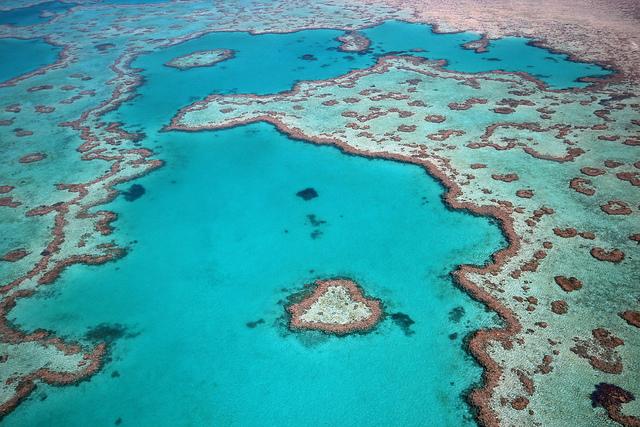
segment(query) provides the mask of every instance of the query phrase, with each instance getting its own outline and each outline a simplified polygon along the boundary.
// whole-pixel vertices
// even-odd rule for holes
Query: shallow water
[[[144,69],[145,83],[137,92],[142,95],[110,115],[111,120],[137,125],[142,130],[150,120],[167,120],[180,108],[211,93],[244,93],[267,94],[289,90],[297,81],[330,79],[357,69],[362,69],[372,66],[380,56],[392,54],[406,54],[432,59],[446,59],[448,69],[464,72],[483,72],[497,69],[527,72],[537,76],[552,87],[560,88],[585,86],[577,78],[598,75],[603,76],[610,73],[597,65],[569,61],[565,55],[555,54],[527,44],[529,40],[522,38],[503,39],[491,42],[487,53],[479,54],[461,47],[464,43],[478,39],[477,35],[469,33],[439,34],[432,32],[431,26],[397,21],[392,21],[361,31],[373,42],[369,51],[360,54],[338,51],[340,43],[335,39],[344,33],[336,30],[308,30],[284,34],[266,34],[254,35],[244,32],[213,33],[140,57],[131,66]],[[220,48],[235,50],[235,57],[212,66],[180,70],[162,65],[175,58],[196,51]],[[304,59],[306,55],[312,55],[312,59]]]
[[[387,425],[394,422],[409,425],[470,423],[468,410],[459,395],[480,378],[481,370],[462,349],[462,338],[479,325],[492,326],[491,315],[452,284],[448,274],[460,262],[482,263],[504,242],[497,226],[486,219],[447,210],[440,200],[442,188],[417,167],[344,155],[334,148],[309,145],[286,138],[265,123],[226,131],[177,136],[172,146],[164,149],[163,156],[170,159],[167,167],[139,181],[148,191],[133,203],[119,197],[109,208],[122,214],[117,223],[117,236],[136,242],[130,255],[119,261],[99,268],[75,267],[66,272],[47,297],[21,301],[11,315],[23,329],[49,325],[68,338],[82,338],[86,331],[103,323],[124,325],[133,337],[117,340],[109,365],[92,380],[77,387],[43,390],[49,397],[40,403],[37,395],[7,418],[7,426],[45,422],[49,425],[107,425],[118,418],[148,425],[186,425],[212,421],[219,425],[293,425],[309,411],[323,413],[320,425],[336,425],[346,416],[356,425]],[[415,322],[410,337],[388,319],[372,334],[339,338],[313,334],[290,334],[285,327],[283,300],[310,280],[343,275],[357,280],[370,295],[383,299],[388,312],[406,312]],[[306,202],[295,193],[311,186],[320,196]],[[457,324],[449,319],[461,310],[465,313]],[[261,319],[265,322],[252,329],[245,324]],[[312,226],[308,214],[326,223]]]
[[[429,25],[390,21],[362,32],[373,41],[371,48],[376,55],[382,55],[394,52],[433,59],[444,59],[448,62],[445,68],[457,71],[473,73],[500,70],[510,72],[526,72],[536,77],[552,88],[559,89],[570,87],[583,87],[587,84],[577,80],[581,77],[604,76],[611,73],[596,65],[570,61],[566,55],[554,53],[530,45],[530,39],[519,37],[511,37],[490,41],[485,53],[476,53],[472,50],[460,48],[462,44],[479,39],[478,35],[467,33],[439,34],[432,32]]]
[[[604,71],[598,67],[572,62],[516,39],[494,41],[485,55],[460,48],[478,36],[469,34],[434,35],[428,26],[393,22],[363,31],[373,42],[371,51],[361,55],[337,51],[339,31],[319,30],[255,36],[245,33],[212,34],[138,58],[132,66],[143,68],[144,83],[135,99],[107,117],[148,135],[142,145],[153,148],[167,166],[136,182],[146,189],[140,198],[129,202],[122,196],[106,207],[119,213],[114,239],[133,248],[125,258],[101,267],[75,266],[66,270],[55,286],[43,290],[40,297],[20,301],[9,317],[23,330],[46,327],[71,340],[114,339],[110,360],[99,374],[76,387],[42,387],[4,420],[6,425],[108,425],[119,420],[139,425],[294,425],[313,414],[315,425],[386,425],[474,425],[462,394],[480,380],[481,369],[463,349],[463,338],[473,330],[498,324],[494,316],[452,284],[449,273],[462,263],[485,263],[505,242],[495,222],[446,208],[441,200],[443,188],[418,167],[345,155],[336,149],[291,141],[266,123],[228,130],[193,134],[160,131],[177,109],[211,93],[271,93],[289,89],[297,80],[324,79],[372,65],[380,55],[420,48],[410,54],[446,60],[451,69],[474,72],[499,68],[536,73],[550,85],[568,87],[579,77]],[[388,317],[372,334],[339,338],[315,333],[291,334],[287,329],[283,303],[286,297],[314,279],[346,275],[360,283],[369,295],[383,299],[387,313],[403,312],[414,320],[409,336]],[[171,59],[199,49],[234,48],[236,57],[211,67],[181,71],[161,65]],[[295,193],[309,187],[316,189],[320,197],[307,202]]]

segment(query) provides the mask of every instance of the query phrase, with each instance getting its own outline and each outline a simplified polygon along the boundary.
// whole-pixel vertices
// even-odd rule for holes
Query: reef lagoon
[[[637,268],[639,104],[635,88],[615,62],[598,61],[544,37],[516,31],[491,37],[474,26],[449,28],[441,21],[416,18],[417,10],[386,3],[346,5],[339,2],[232,2],[216,5],[191,0],[165,3],[130,1],[17,3],[0,11],[0,278],[0,419],[3,425],[293,426],[305,419],[327,426],[520,425],[635,425],[639,406],[631,389],[640,384],[634,347],[638,342]],[[582,397],[572,406],[556,404],[556,393]],[[610,320],[590,324],[597,312]]]
[[[325,425],[338,424],[349,407],[376,401],[372,408],[352,415],[353,424],[368,425],[372,416],[383,425],[400,419],[411,425],[445,420],[452,424],[472,424],[468,407],[461,398],[465,390],[480,380],[481,370],[463,348],[463,340],[475,327],[496,325],[497,319],[453,284],[449,274],[461,262],[482,264],[505,243],[497,226],[486,219],[448,210],[441,202],[442,188],[419,167],[349,156],[332,147],[319,147],[288,139],[266,124],[175,137],[160,150],[170,161],[161,169],[136,182],[145,188],[145,194],[131,203],[121,196],[104,208],[118,212],[117,235],[131,247],[129,255],[105,266],[68,268],[54,288],[41,290],[42,295],[20,301],[10,317],[23,331],[56,324],[56,333],[70,340],[113,340],[112,361],[90,381],[71,388],[41,388],[47,400],[39,401],[38,393],[6,419],[7,424],[108,425],[117,419],[149,425],[176,425],[188,420],[193,424],[292,425],[310,402],[333,409],[322,411]],[[329,277],[350,277],[384,303],[388,317],[370,334],[337,337],[315,332],[293,333],[288,330],[285,307],[288,296],[314,280]],[[405,313],[414,323],[405,327],[392,320],[393,313]],[[319,194],[307,202],[295,193],[310,186]],[[414,411],[418,395],[424,410]]]

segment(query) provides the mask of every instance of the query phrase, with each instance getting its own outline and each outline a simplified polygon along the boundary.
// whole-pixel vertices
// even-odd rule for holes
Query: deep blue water
[[[38,24],[46,22],[50,20],[53,16],[43,16],[43,12],[51,13],[53,14],[64,13],[76,4],[56,1],[51,1],[22,8],[18,8],[5,11],[0,11],[0,25],[24,26]]]
[[[434,59],[447,59],[451,69],[474,72],[498,68],[535,72],[552,85],[564,87],[597,69],[527,45],[523,38],[495,41],[486,55],[464,50],[460,45],[477,37],[469,34],[434,35],[428,26],[393,22],[363,31],[374,40],[371,51],[360,55],[337,51],[339,31],[321,30],[254,36],[244,33],[215,33],[140,57],[132,66],[143,68],[144,85],[138,89],[139,96],[107,117],[148,135],[142,143],[167,162],[164,168],[136,181],[145,191],[122,185],[123,195],[106,207],[119,213],[114,239],[132,248],[124,259],[99,267],[75,266],[66,270],[59,281],[36,297],[20,301],[9,317],[24,330],[46,327],[65,337],[90,342],[87,333],[104,324],[120,331],[106,367],[88,382],[61,388],[43,386],[4,421],[7,426],[37,425],[60,426],[110,425],[119,420],[134,425],[196,425],[285,426],[313,420],[314,425],[474,425],[462,394],[481,379],[481,370],[463,349],[463,337],[479,327],[497,325],[495,317],[452,284],[449,273],[461,263],[485,263],[505,242],[495,222],[446,208],[441,201],[443,188],[419,167],[349,156],[331,147],[319,147],[286,138],[267,123],[221,131],[195,133],[159,132],[176,110],[211,93],[271,93],[289,89],[296,80],[325,79],[372,65],[379,55],[419,48],[427,51],[414,53]],[[410,336],[388,318],[373,333],[340,338],[314,333],[293,334],[287,331],[283,300],[311,280],[344,275],[358,281],[370,295],[381,298],[388,313],[402,312],[415,321]],[[211,67],[181,71],[163,66],[169,59],[195,51],[216,48],[236,49],[236,57]],[[320,196],[307,202],[294,194],[305,188],[313,187]],[[254,328],[246,324],[263,320]]]
[[[25,39],[5,38],[0,40],[0,83],[11,79],[26,73],[34,71],[41,67],[55,62],[61,50],[60,47],[52,45],[41,39]]]

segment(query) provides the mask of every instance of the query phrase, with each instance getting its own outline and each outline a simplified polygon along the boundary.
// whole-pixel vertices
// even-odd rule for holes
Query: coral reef
[[[312,293],[299,302],[290,305],[286,308],[290,315],[290,328],[294,330],[317,330],[338,335],[342,335],[370,330],[378,323],[382,314],[381,304],[378,300],[365,297],[356,283],[347,279],[316,280]]]

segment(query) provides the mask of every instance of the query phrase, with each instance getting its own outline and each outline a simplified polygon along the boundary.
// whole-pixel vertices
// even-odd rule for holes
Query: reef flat
[[[177,68],[183,70],[185,70],[196,67],[204,67],[211,66],[219,62],[229,59],[233,57],[233,51],[225,49],[216,49],[218,50],[213,50],[193,52],[187,55],[181,56],[173,59],[165,64],[168,66]]]
[[[493,218],[499,223],[509,246],[482,230],[464,247],[462,237],[440,239],[453,245],[436,273],[416,270],[407,282],[398,271],[387,279],[365,259],[353,279],[381,300],[398,298],[398,310],[371,333],[340,338],[321,335],[304,351],[317,356],[316,348],[351,349],[374,340],[381,350],[393,334],[391,320],[403,328],[398,347],[417,357],[432,357],[405,342],[432,345],[420,327],[428,322],[418,303],[432,303],[441,315],[458,294],[410,296],[419,283],[445,283],[449,273],[463,290],[498,315],[504,325],[475,314],[467,329],[447,333],[447,317],[439,327],[438,344],[463,361],[459,334],[471,334],[463,345],[484,369],[483,383],[468,394],[472,413],[459,395],[474,384],[474,361],[446,369],[461,373],[454,393],[440,388],[436,399],[418,385],[430,383],[445,361],[433,357],[434,371],[421,371],[417,388],[395,390],[405,403],[439,410],[404,419],[403,425],[437,422],[440,413],[452,412],[443,423],[497,425],[636,425],[640,423],[638,335],[640,312],[638,250],[640,110],[637,7],[633,2],[577,2],[569,10],[555,2],[529,3],[452,4],[433,1],[345,3],[340,1],[220,3],[190,1],[143,4],[86,2],[48,4],[37,2],[3,2],[0,41],[3,56],[20,44],[24,60],[3,61],[0,114],[2,170],[0,176],[0,414],[8,425],[42,422],[52,407],[67,426],[80,423],[69,407],[80,399],[67,384],[78,384],[89,397],[104,384],[107,367],[139,359],[120,351],[114,341],[127,336],[128,342],[162,341],[153,331],[152,314],[131,321],[146,325],[139,337],[91,320],[92,333],[73,328],[72,318],[95,303],[77,294],[68,312],[42,310],[48,289],[52,302],[73,293],[68,281],[81,283],[136,260],[138,267],[149,262],[127,235],[127,215],[146,216],[136,209],[167,183],[132,187],[130,181],[152,179],[188,155],[167,145],[183,145],[264,121],[295,140],[339,148],[343,153],[418,166],[445,186],[445,205],[454,212]],[[274,73],[269,88],[260,90],[230,78],[181,93],[166,82],[166,102],[158,103],[145,91],[155,76],[136,61],[217,34],[245,32],[255,38],[329,28],[337,32],[325,46],[303,52],[292,66],[299,76]],[[306,181],[287,193],[297,204],[300,229],[311,245],[329,238],[342,213],[330,211],[330,221],[307,208],[325,199],[323,187]],[[233,70],[233,61],[244,61],[242,50],[209,68],[224,53],[237,50],[230,42],[168,56],[179,59],[184,77]],[[321,271],[285,275],[286,265],[271,272],[288,283],[268,283],[271,294],[325,277],[352,276],[346,266],[334,261]],[[257,333],[267,323],[273,331],[287,329],[262,305],[251,318],[233,320]],[[246,413],[248,425],[262,419],[260,409],[245,411],[238,402],[248,401],[228,391],[227,412],[216,407],[215,417]],[[411,32],[426,31],[435,43],[403,43]],[[135,308],[119,312],[112,303],[105,303],[113,312],[104,318],[114,325]],[[370,396],[369,408],[384,408],[393,398]],[[534,55],[512,54],[528,42],[539,57],[525,66]],[[115,286],[144,287],[144,275],[132,282],[121,278]],[[407,221],[397,228],[427,228],[430,221]],[[227,345],[235,339],[223,330],[208,330]],[[188,242],[208,253],[217,234],[198,247],[196,235]],[[247,235],[235,227],[225,242],[241,241]],[[222,216],[232,223],[242,223],[239,208]],[[291,224],[278,224],[278,233],[299,235]],[[274,342],[287,341],[273,332],[273,340],[255,352],[261,356]],[[231,158],[236,166],[255,159],[245,153]],[[295,196],[310,185],[318,189],[314,197]],[[362,370],[358,385],[376,377],[375,372]],[[358,264],[346,254],[359,253],[345,244],[342,259]],[[435,24],[434,29],[405,26],[403,22]],[[280,343],[285,356],[302,350]],[[392,237],[372,246],[395,248]],[[360,206],[385,205],[373,196]],[[183,319],[184,311],[168,308],[175,319]],[[35,387],[46,389],[48,398],[36,397]],[[272,422],[284,422],[286,415],[272,413]],[[303,378],[304,357],[294,363]],[[157,286],[167,285],[163,276],[153,276]],[[525,42],[503,38],[512,36],[533,37]],[[479,309],[467,297],[466,312]],[[116,261],[93,270],[75,264],[98,265]],[[429,197],[423,203],[436,206],[439,197]],[[189,276],[190,264],[174,282]],[[127,419],[148,416],[142,409]],[[224,211],[214,203],[206,212]],[[209,259],[213,266],[226,265],[218,259]],[[468,222],[469,230],[487,226]],[[269,235],[257,226],[256,237]],[[414,240],[404,248],[417,251]],[[397,206],[409,206],[407,195]],[[217,286],[233,287],[221,278]],[[204,335],[198,341],[214,346]],[[494,252],[492,263],[483,250]],[[454,226],[446,232],[458,237]]]
[[[290,327],[294,329],[313,329],[341,335],[358,331],[365,331],[373,328],[380,319],[382,312],[379,300],[365,298],[355,282],[347,279],[337,279],[333,280],[316,281],[314,291],[301,301],[291,305],[287,309],[291,316]]]

